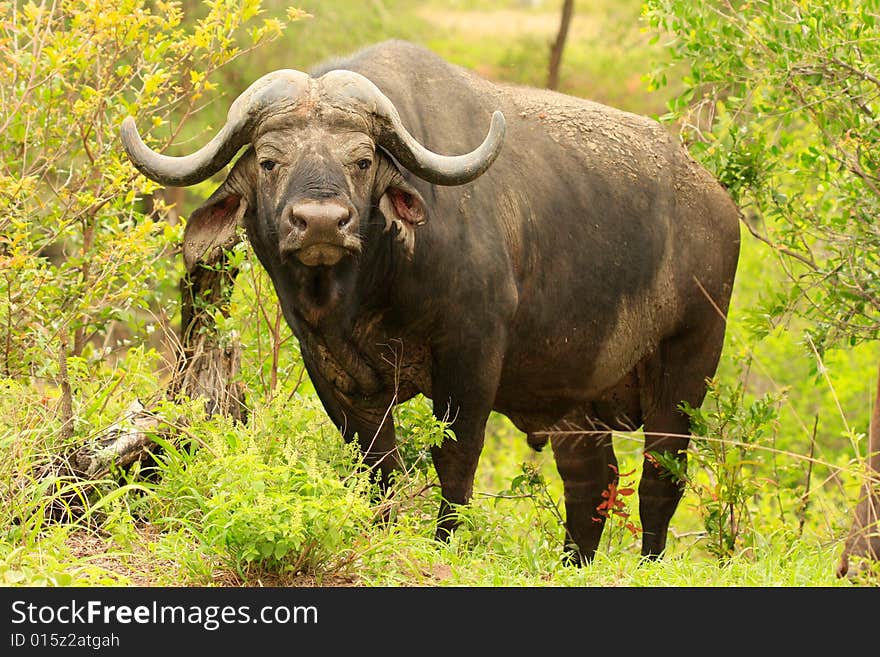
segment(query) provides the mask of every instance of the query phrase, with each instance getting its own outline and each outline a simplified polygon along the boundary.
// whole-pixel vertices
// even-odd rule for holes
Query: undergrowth
[[[429,400],[419,397],[393,410],[406,470],[395,479],[390,496],[383,495],[326,417],[305,374],[296,341],[281,320],[269,282],[243,244],[230,258],[240,272],[222,329],[239,334],[244,350],[239,377],[249,406],[247,424],[205,416],[200,400],[163,402],[175,348],[177,266],[170,265],[176,253],[150,249],[150,261],[137,260],[147,241],[173,248],[182,227],[163,223],[169,209],[158,200],[153,214],[101,204],[81,181],[73,206],[83,211],[63,224],[74,235],[78,261],[56,267],[42,249],[56,236],[53,221],[35,230],[16,220],[16,259],[0,241],[4,268],[0,277],[0,451],[0,583],[7,585],[293,585],[762,586],[847,586],[866,582],[835,579],[834,568],[858,490],[878,350],[875,344],[817,355],[795,337],[801,332],[782,322],[753,332],[779,278],[756,243],[744,241],[723,359],[702,409],[686,409],[694,424],[684,496],[672,523],[666,558],[649,564],[641,560],[637,497],[643,444],[639,431],[614,436],[620,480],[604,497],[605,531],[594,563],[580,570],[562,564],[564,499],[550,450],[534,453],[506,417],[491,416],[471,505],[460,510],[461,525],[447,545],[432,540],[440,492],[429,448],[448,436],[448,426],[433,417]],[[344,2],[327,9],[314,2],[315,21],[300,24],[310,47],[296,50],[296,61],[279,60],[293,49],[287,40],[266,61],[298,67],[385,35],[426,40],[442,54],[522,82],[540,76],[541,38],[524,35],[505,43],[485,44],[477,37],[453,40],[448,30],[432,31],[412,5],[385,2],[389,15],[357,19],[365,3]],[[87,482],[73,476],[69,454],[121,420],[134,399],[148,405],[163,422],[153,435],[158,448],[151,459]],[[567,91],[596,99],[630,97],[633,110],[650,113],[655,102],[620,88],[614,66],[593,77],[568,65],[563,73]],[[100,122],[118,189],[126,188],[129,171],[111,143],[122,104]],[[15,204],[17,217],[28,217],[57,196],[31,187],[27,205]],[[594,60],[598,37],[570,42],[570,64]],[[649,60],[642,35],[627,33],[634,63]],[[608,15],[619,32],[639,3],[628,2]],[[181,101],[173,79],[157,74],[169,103]],[[87,261],[112,265],[106,277],[77,268]],[[67,284],[70,279],[93,293],[85,304]],[[213,85],[196,74],[190,85],[207,93]],[[51,180],[63,182],[76,168],[68,163]],[[95,231],[111,230],[112,241],[94,241]],[[96,182],[106,179],[98,163],[89,167]],[[155,116],[170,132],[170,109]],[[106,71],[111,80],[131,74],[123,68]],[[43,306],[51,309],[51,321],[36,321]],[[150,269],[162,255],[161,280]],[[78,149],[73,164],[87,162],[88,154]],[[194,194],[208,195],[210,185],[201,185]],[[489,3],[473,2],[471,8],[485,11]],[[112,215],[108,225],[94,219]]]

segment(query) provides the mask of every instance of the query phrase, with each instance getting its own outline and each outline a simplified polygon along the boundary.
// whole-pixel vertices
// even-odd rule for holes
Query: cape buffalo
[[[413,44],[391,40],[311,71],[278,70],[258,79],[233,102],[225,126],[207,145],[185,158],[160,155],[143,144],[130,116],[122,125],[122,138],[130,159],[145,176],[168,186],[188,186],[214,175],[248,144],[217,191],[188,220],[184,255],[190,265],[239,223],[273,282],[286,319],[301,346],[304,363],[328,415],[347,440],[358,440],[365,460],[384,482],[400,466],[390,408],[421,393],[432,400],[435,415],[448,421],[455,438],[431,450],[442,493],[436,532],[443,541],[456,526],[455,506],[469,502],[489,414],[493,409],[509,417],[536,450],[550,442],[564,486],[567,559],[580,564],[593,558],[603,530],[602,495],[617,479],[611,431],[643,428],[645,461],[638,489],[643,555],[657,558],[665,549],[668,526],[684,489],[655,456],[661,452],[685,462],[691,428],[679,404],[700,405],[719,360],[739,251],[739,210],[719,183],[689,157],[677,138],[653,120],[552,91],[491,83]]]

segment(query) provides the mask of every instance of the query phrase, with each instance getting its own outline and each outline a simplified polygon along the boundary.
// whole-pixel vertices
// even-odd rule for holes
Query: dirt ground
[[[119,585],[141,587],[161,586],[274,587],[332,587],[357,585],[356,577],[348,576],[330,576],[319,579],[310,575],[263,575],[252,577],[245,581],[232,570],[218,568],[212,574],[212,582],[186,582],[183,575],[175,576],[180,570],[179,565],[171,561],[158,559],[149,547],[158,540],[158,531],[151,525],[143,524],[138,529],[140,539],[128,550],[122,550],[109,539],[84,530],[73,532],[66,542],[74,558],[88,561],[92,565],[107,573],[107,577],[118,580]]]

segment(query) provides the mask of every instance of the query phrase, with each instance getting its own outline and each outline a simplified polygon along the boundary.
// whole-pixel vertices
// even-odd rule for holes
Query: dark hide
[[[363,171],[351,164],[359,147],[356,137],[369,121],[354,115],[346,119],[345,108],[309,107],[263,121],[247,153],[201,215],[215,222],[222,209],[235,221],[227,195],[247,199],[244,221],[249,240],[275,285],[285,316],[301,345],[306,367],[330,418],[349,440],[358,439],[366,460],[385,478],[399,465],[389,407],[421,393],[432,399],[437,417],[448,419],[457,438],[432,451],[443,494],[437,533],[443,539],[455,527],[454,506],[469,502],[489,412],[495,410],[509,416],[537,449],[550,440],[565,491],[568,554],[578,563],[593,557],[604,525],[596,507],[617,475],[610,431],[644,428],[646,459],[639,489],[644,555],[656,557],[665,549],[668,525],[682,494],[682,487],[651,456],[665,451],[684,461],[690,430],[679,403],[699,406],[719,360],[739,250],[739,211],[722,188],[657,122],[580,99],[546,91],[490,83],[412,44],[388,41],[312,74],[316,77],[333,67],[352,70],[369,78],[394,102],[407,129],[426,147],[440,154],[465,153],[481,142],[492,111],[502,110],[508,125],[502,153],[488,171],[473,182],[452,188],[429,184],[401,169],[385,151],[365,146],[370,165]],[[280,253],[284,215],[298,199],[339,201],[333,212],[352,211],[338,244],[314,257],[341,258],[336,264],[311,266]],[[272,151],[281,163],[270,173],[259,168]]]

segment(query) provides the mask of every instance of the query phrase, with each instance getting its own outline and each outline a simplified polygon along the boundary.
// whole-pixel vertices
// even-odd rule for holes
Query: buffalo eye
[[[362,170],[364,170],[368,169],[371,165],[371,160],[367,158],[365,158],[357,161],[357,167]]]
[[[271,171],[275,168],[276,164],[273,160],[264,160],[260,162],[260,167],[266,171]]]

